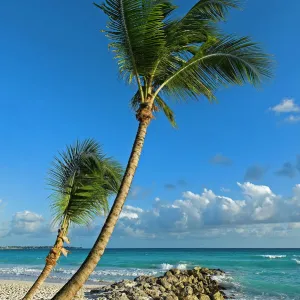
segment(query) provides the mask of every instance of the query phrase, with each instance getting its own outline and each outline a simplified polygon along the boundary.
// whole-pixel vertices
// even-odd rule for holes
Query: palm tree
[[[96,216],[108,213],[108,197],[117,192],[123,175],[122,169],[116,161],[106,157],[102,154],[99,145],[94,141],[89,139],[82,142],[78,142],[73,146],[67,147],[67,150],[54,159],[53,168],[50,170],[48,183],[53,191],[52,197],[52,208],[54,212],[54,218],[53,223],[59,225],[58,234],[53,247],[46,258],[46,262],[45,267],[36,281],[23,299],[32,299],[34,295],[49,275],[62,254],[67,256],[68,251],[64,247],[64,243],[69,244],[68,232],[71,225],[88,225]]]
[[[235,85],[241,85],[247,82],[257,87],[265,78],[272,76],[270,70],[271,62],[269,56],[262,51],[259,45],[251,41],[250,37],[238,37],[231,35],[227,36],[218,29],[217,23],[225,19],[227,11],[231,8],[237,8],[240,4],[235,0],[200,0],[181,18],[172,16],[177,7],[173,5],[172,0],[107,0],[102,5],[94,4],[107,15],[109,20],[105,33],[111,42],[109,46],[114,51],[121,75],[126,82],[137,86],[137,92],[131,100],[131,105],[136,111],[136,117],[139,124],[132,150],[122,182],[116,198],[104,225],[95,243],[88,256],[77,272],[53,299],[71,299],[86,281],[98,263],[104,252],[118,219],[130,188],[139,160],[147,130],[155,112],[162,110],[172,125],[176,126],[175,117],[173,112],[167,103],[166,99],[182,100],[197,99],[202,95],[210,101],[215,100],[215,91],[224,86]]]

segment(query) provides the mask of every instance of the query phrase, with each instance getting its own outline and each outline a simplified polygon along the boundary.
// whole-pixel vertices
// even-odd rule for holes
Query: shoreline
[[[212,269],[196,267],[189,270],[171,269],[161,276],[156,277],[152,276],[139,276],[132,280],[124,280],[108,284],[87,284],[82,288],[74,299],[79,300],[93,300],[97,299],[106,300],[115,300],[119,299],[126,300],[155,299],[180,300],[178,299],[194,300],[198,299],[205,300],[224,300],[225,294],[224,289],[213,277],[223,275],[226,273],[219,269]],[[34,281],[11,280],[0,280],[0,300],[20,299],[21,300],[32,285]],[[32,300],[50,300],[66,282],[55,283],[45,282],[40,288]]]
[[[10,300],[12,299],[17,300],[22,299],[34,282],[34,281],[19,280],[1,279],[0,282],[0,300]],[[56,293],[66,282],[56,282],[58,283],[45,282],[40,288],[36,295],[35,294],[34,300],[38,300],[40,299],[47,300],[52,298]],[[85,284],[80,297],[75,299],[81,300],[86,299],[90,300],[95,298],[89,298],[88,295],[91,290],[102,288],[106,284],[99,284],[95,285],[89,284]]]

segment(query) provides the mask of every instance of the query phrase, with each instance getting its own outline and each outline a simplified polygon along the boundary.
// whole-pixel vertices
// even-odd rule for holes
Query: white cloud
[[[293,124],[298,123],[300,122],[300,116],[291,115],[283,120],[285,121],[285,122]]]
[[[212,190],[204,189],[203,193],[199,194],[187,191],[182,194],[182,199],[178,199],[170,203],[162,201],[156,202],[153,208],[148,210],[143,210],[139,208],[125,207],[125,215],[121,218],[117,229],[124,234],[129,233],[136,236],[147,235],[154,237],[163,237],[167,235],[183,237],[188,236],[195,236],[210,237],[220,235],[231,234],[263,236],[267,235],[274,236],[284,236],[288,230],[296,229],[298,225],[286,225],[300,223],[300,183],[293,188],[293,197],[283,197],[274,193],[268,186],[260,185],[256,185],[249,182],[237,184],[241,189],[241,199],[234,199],[220,195],[216,195]]]
[[[138,219],[139,217],[138,213],[142,213],[144,211],[140,208],[131,206],[127,205],[126,207],[125,205],[120,215],[120,219],[124,218],[133,219]]]
[[[270,107],[269,109],[274,112],[277,113],[287,113],[296,112],[300,112],[300,107],[295,103],[294,99],[283,99],[281,103],[273,107]]]
[[[44,220],[42,216],[30,211],[24,211],[22,212],[17,212],[13,217],[11,222],[11,226],[10,233],[13,234],[30,234],[38,232],[42,227]]]

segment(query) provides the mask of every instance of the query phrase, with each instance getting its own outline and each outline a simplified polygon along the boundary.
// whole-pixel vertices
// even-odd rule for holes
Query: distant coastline
[[[0,250],[36,250],[50,249],[53,247],[51,246],[0,246]],[[66,247],[67,249],[71,249],[75,250],[84,249],[81,247]]]

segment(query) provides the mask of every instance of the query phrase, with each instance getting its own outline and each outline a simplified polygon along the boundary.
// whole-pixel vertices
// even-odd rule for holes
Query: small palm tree
[[[71,225],[88,225],[96,216],[108,213],[108,197],[117,192],[123,174],[121,166],[115,161],[102,155],[99,145],[94,141],[89,139],[82,142],[78,142],[73,146],[67,147],[67,150],[54,159],[54,163],[49,175],[49,184],[53,192],[52,197],[52,208],[54,212],[54,224],[59,225],[57,238],[46,259],[46,264],[39,277],[25,296],[24,299],[32,299],[34,295],[49,275],[62,254],[67,256],[68,251],[64,247],[64,243],[69,244],[68,232]]]
[[[98,263],[104,252],[119,217],[131,185],[139,160],[147,130],[155,112],[162,111],[173,126],[176,126],[175,117],[166,100],[180,100],[199,99],[199,96],[204,96],[210,101],[215,100],[215,93],[220,87],[232,85],[241,85],[247,82],[256,86],[264,79],[271,76],[270,68],[271,64],[269,56],[264,53],[259,46],[248,37],[225,36],[217,26],[218,22],[224,20],[229,9],[238,7],[238,0],[200,0],[181,18],[172,16],[177,7],[173,5],[172,0],[106,0],[102,5],[94,4],[106,14],[109,20],[105,33],[111,42],[110,47],[114,51],[121,75],[126,82],[137,86],[137,91],[131,101],[131,105],[135,111],[139,125],[123,180],[112,208],[99,236],[85,261],[77,272],[53,299],[71,299],[86,281]]]

